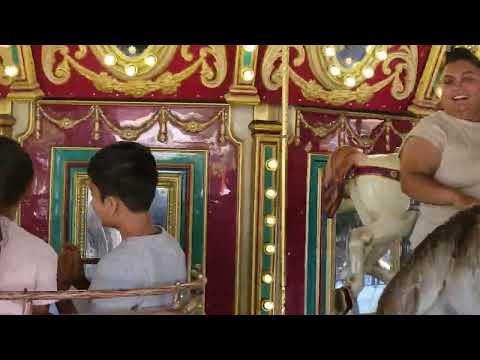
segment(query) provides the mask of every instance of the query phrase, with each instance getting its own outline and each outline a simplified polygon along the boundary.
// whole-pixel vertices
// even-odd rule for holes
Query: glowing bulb
[[[131,45],[133,46],[128,47],[128,50],[129,54],[133,55],[136,54],[137,50],[135,46]]]
[[[439,86],[435,88],[435,93],[438,98],[441,98],[442,96],[442,88]]]
[[[271,275],[267,273],[268,274],[264,274],[262,278],[262,281],[267,284],[271,284],[273,282],[273,278],[272,275]]]
[[[137,70],[136,66],[132,65],[128,65],[125,69],[125,73],[129,76],[132,77],[136,75],[137,71]]]
[[[244,50],[248,52],[252,52],[256,49],[256,45],[243,45]]]
[[[273,310],[274,308],[274,304],[273,302],[269,300],[266,300],[262,302],[262,307],[265,311],[269,312]]]
[[[349,57],[345,59],[345,61],[347,65],[351,65],[353,61],[354,60],[350,57]]]
[[[156,64],[157,60],[156,56],[152,55],[150,55],[145,58],[145,62],[147,65],[152,67]]]
[[[387,57],[387,51],[383,50],[378,50],[380,51],[377,51],[375,55],[377,58],[377,59],[382,61],[386,59]]]
[[[271,227],[275,225],[277,221],[276,217],[272,215],[267,215],[265,218],[265,223],[266,225]]]
[[[0,45],[0,48],[8,48],[11,46],[9,45]]]
[[[347,77],[344,82],[344,84],[348,87],[352,88],[353,87],[356,85],[356,81],[355,78],[351,77]]]
[[[324,52],[327,57],[332,57],[336,55],[336,51],[334,47],[330,46],[324,49]]]
[[[372,49],[373,51],[374,45],[367,45],[366,50],[367,53],[371,53]]]
[[[105,65],[110,66],[111,66],[115,65],[117,60],[115,56],[116,55],[111,54],[107,54],[106,56],[105,54],[104,61]]]
[[[4,70],[6,76],[10,77],[14,77],[18,75],[19,71],[18,67],[15,65],[8,65],[10,66],[6,66]]]
[[[374,71],[373,69],[369,67],[365,67],[362,71],[363,76],[368,79],[373,77],[374,75]]]
[[[265,252],[270,255],[274,254],[275,252],[275,245],[271,244],[269,244],[265,246]]]
[[[255,75],[253,71],[251,70],[245,70],[244,72],[243,70],[242,76],[245,81],[249,81],[253,80]]]
[[[271,171],[273,171],[277,170],[278,166],[278,161],[275,159],[269,159],[266,163],[266,168]]]
[[[272,199],[276,198],[277,194],[277,193],[274,189],[270,188],[265,191],[265,195],[268,199]]]
[[[339,67],[332,65],[329,69],[330,73],[334,76],[339,76],[341,73],[341,71]]]

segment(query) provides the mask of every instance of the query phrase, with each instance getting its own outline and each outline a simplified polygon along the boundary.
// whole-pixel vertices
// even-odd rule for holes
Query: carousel
[[[121,140],[136,141],[150,148],[156,160],[158,173],[157,194],[150,210],[153,219],[179,241],[186,255],[189,276],[186,282],[153,289],[75,290],[52,292],[0,292],[0,299],[21,302],[27,315],[33,300],[111,298],[121,296],[175,294],[169,308],[142,311],[149,314],[300,315],[338,314],[338,290],[348,284],[356,301],[349,314],[374,314],[383,290],[400,268],[409,250],[409,237],[418,215],[415,205],[400,189],[398,151],[406,135],[423,117],[437,110],[441,89],[438,85],[447,45],[41,45],[0,45],[0,134],[17,140],[32,158],[35,174],[32,193],[22,202],[15,215],[16,222],[60,252],[66,242],[79,247],[86,276],[91,276],[99,260],[123,240],[117,231],[103,227],[91,210],[87,171],[88,162],[98,149]],[[457,45],[469,48],[480,56],[478,45]]]

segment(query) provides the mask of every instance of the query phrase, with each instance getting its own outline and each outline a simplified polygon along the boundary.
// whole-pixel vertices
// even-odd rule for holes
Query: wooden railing
[[[79,300],[102,299],[109,299],[121,297],[142,296],[155,296],[160,295],[173,294],[173,299],[172,304],[160,307],[150,308],[143,308],[136,310],[122,311],[108,314],[123,315],[141,315],[145,314],[154,315],[199,315],[204,314],[204,306],[206,279],[200,276],[199,279],[189,283],[178,283],[174,285],[166,286],[158,288],[115,290],[91,290],[43,291],[8,291],[0,292],[0,300],[19,302],[23,303],[23,315],[30,315],[32,312],[32,304],[33,300]]]

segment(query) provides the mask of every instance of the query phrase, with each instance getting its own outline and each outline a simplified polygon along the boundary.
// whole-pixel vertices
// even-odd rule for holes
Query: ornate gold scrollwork
[[[385,119],[381,124],[379,129],[377,128],[375,136],[370,137],[360,135],[355,131],[350,122],[344,114],[340,113],[338,118],[333,122],[329,124],[323,124],[313,125],[308,123],[304,118],[302,112],[298,111],[296,112],[297,119],[296,132],[294,140],[295,145],[300,145],[300,126],[310,130],[315,136],[321,139],[326,137],[331,134],[338,132],[339,144],[343,145],[346,137],[355,142],[361,149],[368,149],[375,145],[381,137],[385,137],[385,144],[387,151],[391,151],[391,134],[392,132],[398,136],[403,141],[407,133],[401,133],[394,127],[390,118]],[[415,123],[413,119],[402,119],[402,121],[409,121],[414,127]]]
[[[354,80],[356,85],[350,88],[337,77],[330,73],[329,67],[333,65],[340,66],[334,56],[328,58],[324,55],[325,45],[309,46],[291,46],[296,50],[297,54],[290,69],[290,76],[292,80],[301,90],[305,98],[312,101],[321,100],[334,105],[341,105],[354,100],[359,103],[365,103],[370,100],[373,95],[388,85],[392,84],[390,92],[393,98],[397,100],[406,99],[414,89],[417,74],[418,60],[417,45],[403,45],[398,47],[391,45],[383,46],[386,53],[386,60],[380,60],[374,56],[375,48],[354,66],[343,72]],[[267,48],[262,65],[262,81],[268,90],[277,90],[281,87],[280,70],[278,61],[281,57],[281,46],[274,45]],[[362,67],[368,66],[375,70],[382,61],[381,71],[388,77],[371,85],[367,83],[366,78],[361,75]],[[309,66],[316,79],[307,80],[301,77],[294,69],[305,62],[305,54],[307,55]],[[391,63],[396,62],[392,70]]]
[[[88,111],[87,114],[78,119],[73,119],[66,117],[57,119],[49,114],[39,105],[37,105],[37,110],[36,129],[37,127],[36,138],[40,137],[40,117],[41,115],[47,120],[54,124],[61,129],[71,129],[90,118],[93,118],[94,124],[93,136],[96,141],[100,138],[99,127],[99,122],[102,121],[115,134],[126,140],[132,141],[136,140],[144,133],[152,128],[156,123],[160,123],[160,130],[158,136],[160,142],[167,142],[167,131],[166,126],[169,121],[188,133],[198,133],[203,131],[214,124],[218,119],[220,122],[218,140],[221,145],[225,142],[225,128],[228,117],[228,111],[222,109],[208,121],[200,122],[193,120],[182,120],[178,118],[165,108],[162,108],[155,112],[146,120],[140,125],[119,127],[109,120],[99,105],[92,105]]]
[[[181,46],[181,55],[184,60],[193,63],[178,73],[172,73],[166,70],[172,61],[178,47],[177,45],[149,45],[144,52],[138,56],[128,57],[114,45],[92,45],[88,46],[80,45],[74,56],[70,55],[70,47],[63,45],[43,45],[42,50],[42,67],[46,76],[53,84],[60,85],[65,83],[71,78],[71,67],[80,74],[91,81],[98,90],[108,93],[115,91],[136,97],[140,97],[155,91],[160,91],[166,95],[174,94],[183,81],[191,76],[200,68],[201,83],[208,88],[214,88],[218,86],[225,80],[227,69],[226,50],[224,45],[211,45],[201,48],[196,61],[187,44]],[[80,64],[77,60],[83,59],[88,52],[88,47],[103,65],[105,56],[110,55],[115,56],[116,62],[110,65],[104,65],[108,72],[102,72],[98,73]],[[125,69],[129,66],[135,66],[135,74],[127,75]],[[150,64],[145,60],[149,57],[155,57],[155,62]],[[207,60],[213,58],[213,68],[209,65]],[[58,64],[56,58],[58,53],[62,58]]]

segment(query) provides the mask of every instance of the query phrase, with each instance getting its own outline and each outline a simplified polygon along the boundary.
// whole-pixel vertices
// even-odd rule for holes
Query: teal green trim
[[[20,45],[13,45],[11,46],[12,52],[12,56],[13,62],[17,65],[19,65],[18,47]]]
[[[178,164],[193,165],[193,171],[191,175],[191,181],[193,181],[192,208],[192,246],[191,261],[192,265],[199,264],[203,265],[203,253],[205,245],[204,231],[205,227],[204,221],[206,198],[206,194],[204,190],[206,184],[205,180],[207,161],[207,152],[174,152],[158,150],[151,150],[157,163],[167,165],[164,169],[159,169],[159,174],[180,174],[182,184],[180,218],[182,224],[186,224],[187,210],[185,206],[187,194],[191,190],[187,188],[188,169],[167,168],[169,164]],[[58,253],[62,246],[65,230],[63,224],[64,218],[66,182],[65,166],[69,162],[80,162],[79,167],[70,167],[69,180],[69,195],[72,200],[75,192],[74,183],[75,175],[79,173],[86,173],[88,162],[97,150],[83,149],[53,148],[52,153],[52,186],[50,220],[50,244]],[[180,241],[182,246],[186,246],[187,233],[184,225],[180,228]],[[68,220],[67,228],[68,238],[71,239],[73,235],[73,219],[71,215]],[[73,214],[73,201],[68,204],[68,214]]]
[[[263,217],[260,219],[263,223],[263,242],[262,247],[268,243],[273,243],[273,228],[266,226],[264,222],[265,216],[272,214],[274,207],[274,201],[265,197],[264,199]],[[263,252],[262,263],[262,273],[268,272],[272,273],[273,262],[272,255],[269,255]],[[265,284],[261,279],[261,295],[263,299],[271,299],[272,295],[272,284]],[[263,190],[274,186],[273,179],[274,179],[272,171],[265,170],[264,173]],[[264,146],[264,158],[269,159],[274,157],[274,147],[270,146]],[[262,310],[262,314],[267,314],[269,313]]]
[[[307,241],[308,257],[305,259],[306,263],[307,275],[305,280],[307,285],[305,294],[306,300],[306,306],[305,313],[309,315],[315,314],[317,281],[319,281],[316,271],[317,255],[317,226],[320,216],[318,206],[318,170],[322,169],[326,166],[328,158],[326,155],[316,154],[311,154],[311,164],[309,176],[310,184],[309,192],[308,215],[308,237]],[[322,226],[321,233],[321,247],[322,245],[321,253],[325,254],[327,244],[326,237],[326,227]],[[323,274],[327,269],[325,259],[320,259],[320,264]],[[323,289],[320,286],[320,294],[325,294],[325,281],[322,281]],[[321,220],[323,226],[326,222],[326,218]],[[324,312],[325,301],[322,300],[323,305],[322,312]]]
[[[244,51],[243,58],[243,63],[244,67],[251,67],[252,57],[252,53],[247,51]]]

